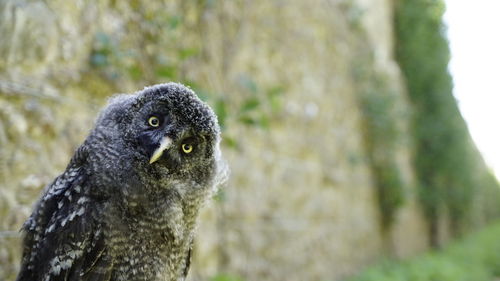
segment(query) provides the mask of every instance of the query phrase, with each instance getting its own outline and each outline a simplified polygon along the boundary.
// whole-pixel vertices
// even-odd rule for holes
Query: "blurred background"
[[[84,140],[100,108],[113,93],[133,92],[151,84],[175,81],[188,85],[215,109],[223,130],[223,152],[232,170],[228,184],[223,187],[201,216],[189,280],[240,281],[269,280],[390,280],[491,281],[500,279],[500,226],[500,190],[498,182],[476,147],[454,97],[452,79],[448,71],[450,50],[443,21],[445,2],[438,0],[271,0],[124,1],[0,0],[0,280],[14,280],[21,258],[19,230],[44,186],[63,170],[76,147]],[[462,90],[461,107],[474,100],[473,94],[494,94],[480,82],[483,88]],[[455,14],[446,17],[451,27],[451,18],[471,22]],[[479,68],[470,73],[486,73],[487,69]],[[495,122],[485,130],[495,131]]]

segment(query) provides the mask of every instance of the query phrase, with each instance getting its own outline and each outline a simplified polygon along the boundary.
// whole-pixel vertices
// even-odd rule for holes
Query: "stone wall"
[[[425,250],[428,245],[426,226],[416,199],[411,161],[411,140],[408,136],[408,116],[403,114],[398,122],[402,137],[401,144],[392,153],[401,170],[405,184],[405,204],[398,212],[392,228],[387,232],[382,229],[376,191],[365,144],[359,100],[360,87],[352,73],[360,67],[387,78],[386,85],[395,93],[398,110],[404,112],[410,110],[400,72],[393,58],[392,5],[390,0],[234,1],[210,1],[194,4],[181,1],[169,1],[146,4],[139,1],[50,1],[23,1],[5,0],[0,5],[0,154],[0,230],[18,230],[43,186],[64,169],[69,157],[91,127],[97,111],[113,92],[129,92],[170,79],[184,82],[196,89],[215,107],[223,104],[228,116],[224,123],[224,153],[232,170],[229,182],[202,214],[190,280],[205,280],[219,273],[242,277],[246,280],[339,280],[388,255],[406,257]],[[3,232],[0,236],[0,280],[13,280],[20,260],[19,237],[15,232]],[[175,74],[148,73],[157,63],[157,54],[173,67]],[[92,59],[104,54],[109,62],[104,68]],[[196,49],[186,58],[182,56],[192,47]]]
[[[394,154],[404,173],[404,179],[407,183],[407,203],[399,213],[391,233],[384,234],[381,228],[377,200],[363,139],[357,93],[358,89],[351,72],[353,63],[368,50],[375,50],[375,63],[371,64],[367,56],[365,67],[373,67],[372,71],[382,73],[390,79],[390,84],[398,93],[398,103],[402,108],[408,107],[398,68],[392,58],[391,7],[389,1],[378,1],[371,6],[358,3],[318,1],[271,7],[266,3],[254,3],[249,13],[241,16],[251,19],[239,34],[236,50],[231,60],[232,73],[247,72],[258,81],[278,81],[287,86],[284,113],[267,130],[228,125],[227,135],[238,137],[239,148],[225,150],[232,169],[232,179],[224,190],[225,200],[215,204],[211,217],[216,217],[219,222],[217,236],[210,240],[204,239],[205,227],[213,227],[211,220],[203,219],[198,242],[202,244],[219,245],[211,251],[219,253],[218,268],[211,255],[204,254],[196,261],[193,272],[201,281],[202,271],[214,266],[211,272],[224,271],[243,276],[250,280],[334,280],[350,274],[386,254],[407,256],[426,249],[427,243],[425,224],[415,200],[408,144]],[[217,24],[211,23],[214,28],[209,31],[217,32]],[[402,131],[407,125],[403,120]],[[208,37],[218,37],[209,33]],[[209,246],[198,246],[203,249]]]

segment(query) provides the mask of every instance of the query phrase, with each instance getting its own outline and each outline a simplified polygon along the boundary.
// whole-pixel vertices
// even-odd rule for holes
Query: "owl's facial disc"
[[[169,148],[172,144],[172,139],[167,136],[165,136],[161,139],[160,144],[158,148],[157,147],[150,159],[149,162],[151,164],[158,160],[162,155],[165,150]]]

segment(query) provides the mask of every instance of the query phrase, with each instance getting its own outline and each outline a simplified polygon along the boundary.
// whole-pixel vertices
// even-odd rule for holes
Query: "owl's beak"
[[[149,161],[150,165],[151,164],[158,160],[162,155],[164,150],[168,149],[171,145],[173,140],[166,136],[164,136],[160,142],[160,143],[159,147],[155,150]]]

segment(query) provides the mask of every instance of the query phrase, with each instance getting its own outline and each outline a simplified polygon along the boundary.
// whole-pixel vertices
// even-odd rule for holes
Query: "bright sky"
[[[444,19],[448,27],[448,38],[450,42],[452,57],[450,64],[450,71],[454,80],[454,95],[458,99],[460,109],[468,125],[471,134],[475,142],[489,166],[494,170],[500,180],[500,15],[500,0],[477,0],[473,1],[461,0],[445,0],[447,8]]]

